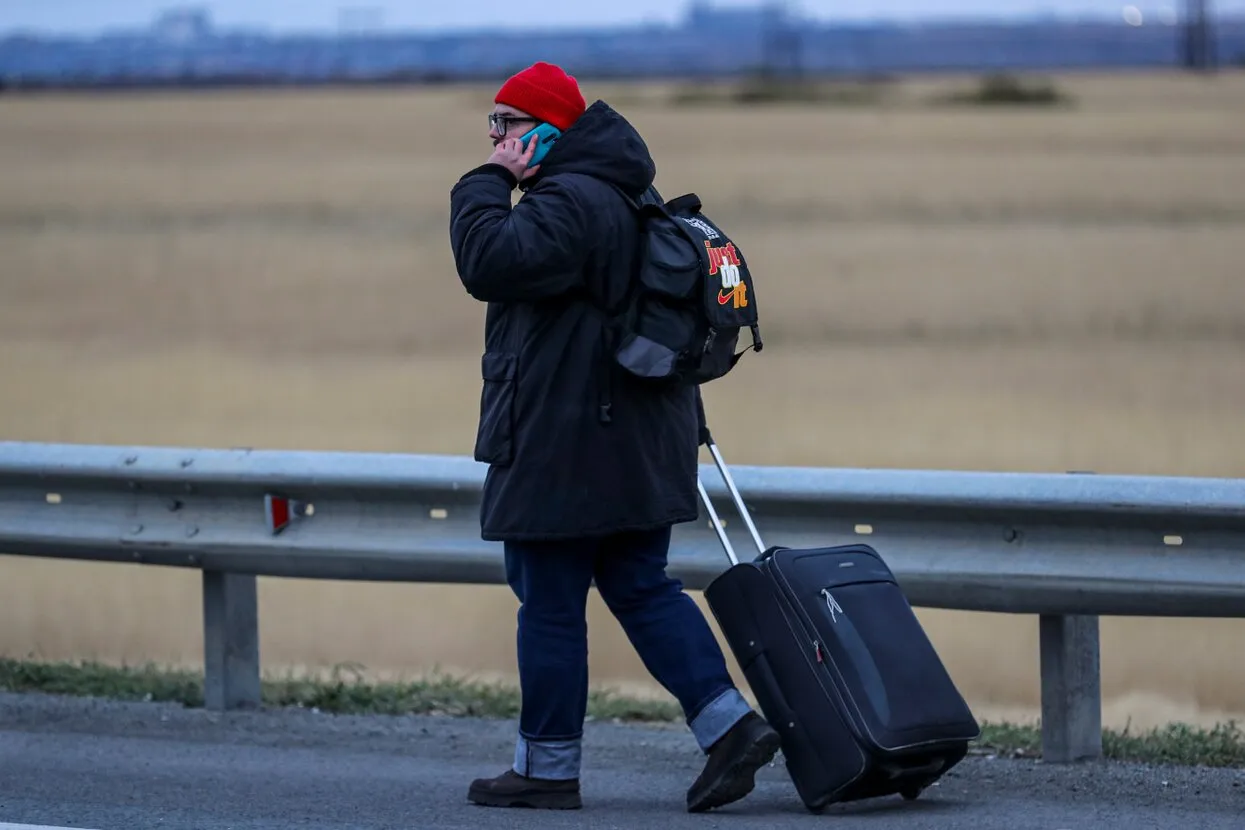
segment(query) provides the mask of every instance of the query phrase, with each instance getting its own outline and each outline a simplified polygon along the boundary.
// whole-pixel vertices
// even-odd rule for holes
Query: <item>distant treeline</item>
[[[261,87],[386,86],[427,86],[490,80],[494,79],[494,73],[472,74],[436,72],[401,72],[362,77],[347,73],[337,76],[293,77],[277,73],[222,73],[173,74],[168,76],[133,75],[98,76],[94,75],[0,79],[0,92],[81,91],[188,89],[217,89]]]
[[[28,93],[66,91],[141,91],[252,88],[377,87],[459,85],[496,82],[501,75],[496,72],[396,72],[365,76],[349,73],[303,77],[272,73],[229,73],[221,72],[162,76],[144,75],[99,76],[95,75],[0,79],[0,93]],[[581,81],[642,80],[671,82],[764,75],[764,71],[752,72],[745,70],[738,73],[698,73],[637,76],[631,73],[586,72],[576,73]],[[862,73],[860,77],[874,77],[873,73]]]
[[[768,24],[748,27],[709,20],[678,29],[622,30],[612,33],[556,34],[528,37],[500,33],[428,37],[405,36],[301,39],[216,35],[177,45],[143,36],[70,41],[44,41],[27,38],[0,39],[0,90],[20,91],[376,85],[426,85],[497,80],[540,58],[562,63],[582,79],[693,80],[738,78],[763,73],[821,78],[856,78],[873,74],[964,73],[1174,68],[1182,65],[1184,46],[1181,27],[1110,24],[1035,23],[1011,25],[963,24],[925,27],[841,28]],[[1207,38],[1215,65],[1245,64],[1245,20],[1220,20]]]

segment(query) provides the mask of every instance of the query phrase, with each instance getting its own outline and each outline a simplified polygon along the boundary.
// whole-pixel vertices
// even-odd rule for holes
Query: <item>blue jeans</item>
[[[586,601],[593,579],[604,602],[619,622],[650,674],[676,698],[702,751],[706,750],[751,710],[730,677],[721,649],[701,610],[665,572],[671,531],[667,529],[619,534],[607,537],[555,542],[507,542],[504,547],[508,582],[519,601],[517,645],[522,704],[514,764],[515,771],[530,777],[561,780],[579,777],[588,688]]]

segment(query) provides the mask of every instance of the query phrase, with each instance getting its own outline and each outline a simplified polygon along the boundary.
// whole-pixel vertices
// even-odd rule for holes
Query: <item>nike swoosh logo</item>
[[[720,291],[717,299],[720,305],[725,305],[731,301],[734,291],[724,294]]]

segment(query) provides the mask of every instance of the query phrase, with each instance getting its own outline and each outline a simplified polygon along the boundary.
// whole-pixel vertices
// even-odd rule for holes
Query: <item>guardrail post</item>
[[[206,709],[219,711],[258,708],[261,701],[258,638],[257,582],[255,575],[205,571],[203,575],[203,604],[205,675],[204,700]]]
[[[1040,672],[1041,678],[1042,758],[1047,763],[1065,763],[1099,759],[1102,753],[1099,626],[1098,617],[1085,615],[1040,615]]]

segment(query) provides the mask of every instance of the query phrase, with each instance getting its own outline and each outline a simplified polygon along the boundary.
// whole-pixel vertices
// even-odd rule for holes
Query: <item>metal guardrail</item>
[[[738,466],[731,471],[767,543],[807,547],[866,541],[884,555],[914,607],[1039,615],[1043,756],[1054,763],[1101,756],[1101,710],[1098,615],[1245,618],[1245,480],[1055,474],[866,470]],[[462,456],[133,447],[0,442],[0,551],[6,554],[186,567],[204,572],[205,705],[218,710],[259,704],[257,576],[475,584],[505,584],[500,545],[480,540],[477,510],[486,467]],[[729,565],[702,507],[702,520],[675,528],[669,572],[699,591]],[[702,465],[702,478],[732,536],[737,533],[728,495],[713,465]]]

